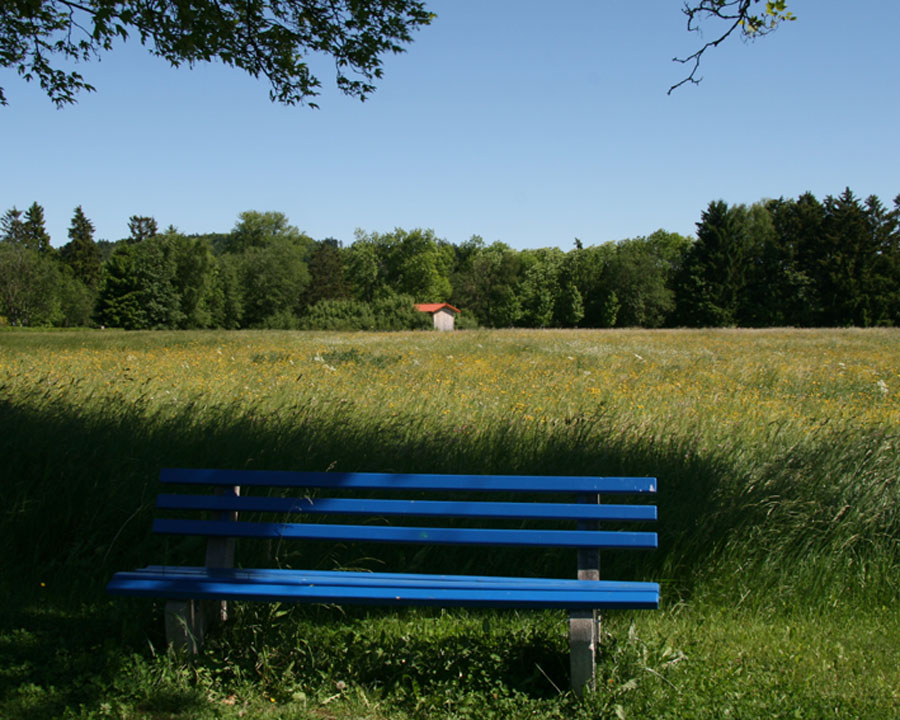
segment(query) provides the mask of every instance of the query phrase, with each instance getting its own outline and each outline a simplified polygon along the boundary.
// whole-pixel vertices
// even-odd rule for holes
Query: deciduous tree
[[[271,99],[287,104],[307,102],[319,94],[321,82],[310,70],[307,59],[314,54],[329,57],[334,61],[337,87],[346,94],[364,99],[375,89],[374,82],[382,77],[383,56],[402,51],[416,29],[428,24],[434,17],[419,0],[164,0],[5,0],[0,6],[0,67],[13,70],[26,81],[37,80],[50,99],[59,106],[76,101],[77,92],[95,90],[81,74],[69,68],[72,62],[98,58],[128,36],[137,36],[150,52],[176,66],[218,61],[269,81]],[[8,102],[0,87],[0,105]]]
[[[21,326],[30,326],[58,324],[62,318],[57,288],[59,281],[59,270],[56,262],[21,244],[2,242],[0,246],[0,315],[4,315],[11,324]]]

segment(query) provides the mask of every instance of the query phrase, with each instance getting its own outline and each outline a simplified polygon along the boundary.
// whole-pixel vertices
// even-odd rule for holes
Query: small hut
[[[455,317],[460,313],[460,310],[447,303],[424,303],[414,305],[418,311],[428,313],[432,316],[435,329],[443,331],[450,331],[454,330]]]

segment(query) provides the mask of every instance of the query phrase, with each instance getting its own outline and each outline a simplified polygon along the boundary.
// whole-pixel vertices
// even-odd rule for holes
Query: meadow
[[[11,331],[0,332],[0,513],[0,718],[500,718],[897,718],[900,694],[900,330],[483,331],[398,333]],[[664,597],[660,611],[610,613],[604,618],[599,691],[582,701],[567,694],[566,626],[562,614],[242,605],[197,659],[166,651],[158,603],[107,598],[103,589],[112,572],[198,552],[194,546],[149,537],[158,469],[165,466],[330,470],[651,475],[659,477],[660,550],[635,557],[602,556],[603,575],[660,580]],[[374,548],[282,549],[332,567],[440,566],[459,559]],[[527,558],[536,570],[570,561],[551,554]]]

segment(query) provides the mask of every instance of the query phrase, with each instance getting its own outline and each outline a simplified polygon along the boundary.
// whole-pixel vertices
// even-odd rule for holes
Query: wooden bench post
[[[177,650],[197,654],[202,645],[207,625],[204,607],[204,602],[197,600],[176,600],[166,602],[165,609],[165,627],[167,644]]]
[[[178,650],[184,650],[192,654],[197,654],[202,646],[206,632],[211,624],[228,621],[228,610],[226,601],[177,600],[167,602],[165,608],[165,626],[167,643]],[[235,539],[228,537],[209,537],[207,543],[205,566],[212,568],[229,568],[234,567]],[[239,485],[228,488],[218,488],[215,494],[240,495]],[[222,512],[219,519],[237,521],[238,512]]]
[[[234,568],[235,544],[235,537],[209,537],[207,543],[205,566],[211,568]],[[223,600],[216,602],[210,610],[210,622],[225,622],[228,618],[227,602]],[[240,486],[232,486],[215,490],[217,495],[240,496]],[[238,518],[238,512],[222,512],[219,519],[236,522]]]
[[[578,697],[583,695],[585,688],[596,690],[596,654],[599,644],[599,616],[596,608],[587,610],[571,610],[569,616],[570,670],[571,687]],[[600,580],[599,565],[599,551],[595,548],[579,548],[577,552],[577,580],[589,580],[596,581]],[[600,503],[600,496],[595,494],[582,494],[577,497],[580,503]],[[578,530],[589,530],[596,529],[598,523],[591,521],[578,521]]]

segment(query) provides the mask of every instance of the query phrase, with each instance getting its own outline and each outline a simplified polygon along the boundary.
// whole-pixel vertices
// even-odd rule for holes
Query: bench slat
[[[471,475],[315,472],[211,469],[178,469],[166,468],[160,472],[160,481],[164,483],[275,487],[416,490],[495,491],[606,493],[656,493],[657,478],[647,477],[540,476],[520,475]]]
[[[118,573],[107,587],[110,593],[149,597],[231,599],[258,601],[282,601],[351,604],[373,604],[393,606],[409,605],[446,607],[457,606],[541,608],[642,608],[655,609],[658,605],[658,591],[651,587],[644,590],[626,590],[604,587],[602,582],[592,590],[528,589],[524,590],[508,585],[482,588],[452,587],[425,588],[402,585],[384,587],[367,585],[339,586],[325,583],[304,585],[287,584],[264,580],[251,582],[230,581],[209,576],[139,573]]]
[[[496,529],[470,528],[441,528],[291,523],[238,522],[214,520],[183,520],[163,518],[154,520],[153,532],[168,534],[198,535],[212,537],[241,537],[271,539],[308,539],[342,541],[399,542],[437,544],[621,548],[657,548],[657,535],[653,532],[642,532]]]
[[[658,590],[658,583],[636,581],[589,581],[573,579],[495,576],[475,576],[344,571],[301,570],[266,568],[208,568],[204,566],[162,566],[156,565],[132,571],[132,575],[146,577],[176,576],[180,577],[211,578],[227,582],[248,582],[263,580],[285,585],[326,584],[337,586],[367,585],[386,587],[451,587],[476,589],[494,586],[514,586],[521,589],[593,590],[599,587],[598,582],[609,592],[645,591]]]
[[[404,500],[340,498],[292,498],[216,495],[194,495],[162,493],[157,497],[157,507],[163,509],[318,514],[360,514],[376,516],[467,517],[516,519],[521,518],[560,520],[652,521],[657,519],[656,505],[598,505],[566,503]]]

